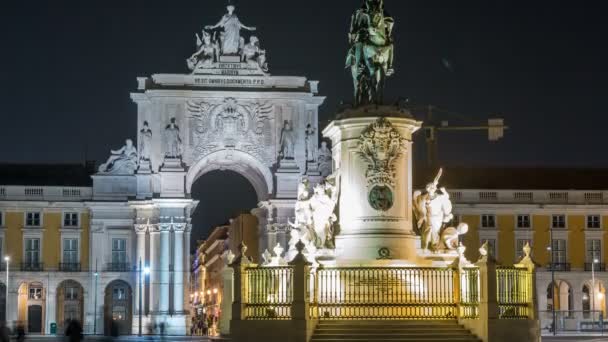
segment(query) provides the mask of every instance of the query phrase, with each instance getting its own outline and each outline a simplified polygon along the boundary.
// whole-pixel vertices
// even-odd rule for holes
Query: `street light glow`
[[[594,259],[593,262],[597,264],[598,262],[599,264],[599,260],[598,259]]]
[[[211,294],[211,290],[207,290],[207,295],[210,295]]]
[[[214,288],[213,291],[214,294],[217,294],[218,293],[218,289],[216,288]]]
[[[4,259],[5,262],[9,262],[10,261],[10,257],[9,256],[5,256]]]
[[[150,273],[150,268],[148,267],[144,267],[144,271],[143,269],[145,275],[149,275]]]

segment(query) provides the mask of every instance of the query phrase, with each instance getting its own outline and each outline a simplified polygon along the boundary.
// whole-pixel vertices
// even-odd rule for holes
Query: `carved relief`
[[[371,187],[375,185],[395,187],[395,162],[401,155],[404,148],[404,142],[405,140],[386,118],[380,118],[368,127],[359,138],[358,147],[360,157],[369,165],[366,174],[368,185]]]
[[[240,102],[233,98],[227,98],[222,101],[215,102],[195,101],[188,101],[187,106],[188,115],[194,120],[194,126],[192,130],[192,154],[193,162],[201,159],[207,155],[220,150],[229,149],[239,150],[250,154],[271,167],[275,160],[274,148],[268,143],[271,132],[271,122],[274,118],[272,106],[264,103],[254,102]]]

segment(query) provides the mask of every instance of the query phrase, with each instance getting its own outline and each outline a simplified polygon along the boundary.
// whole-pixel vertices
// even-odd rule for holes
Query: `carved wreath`
[[[393,187],[395,186],[395,167],[394,162],[401,156],[405,140],[386,118],[382,117],[367,127],[359,138],[358,147],[358,154],[368,165],[366,176],[368,182],[368,186],[375,185],[387,185]]]

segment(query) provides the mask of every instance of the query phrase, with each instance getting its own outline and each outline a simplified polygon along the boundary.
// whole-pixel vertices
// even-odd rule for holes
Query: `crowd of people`
[[[218,317],[213,315],[206,315],[201,317],[195,317],[192,319],[191,332],[190,330],[191,335],[196,336],[217,336],[217,329]]]

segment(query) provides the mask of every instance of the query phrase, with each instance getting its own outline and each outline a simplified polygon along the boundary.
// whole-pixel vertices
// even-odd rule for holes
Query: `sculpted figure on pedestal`
[[[295,133],[291,125],[290,121],[286,120],[284,122],[284,126],[281,133],[281,138],[280,143],[281,149],[282,159],[292,160],[295,159],[295,144],[296,140]]]
[[[118,150],[112,150],[111,155],[106,162],[99,167],[99,172],[101,173],[125,175],[133,175],[137,169],[138,157],[137,149],[134,147],[131,139],[127,139],[124,146]]]
[[[139,146],[139,152],[140,160],[146,161],[150,161],[150,152],[152,144],[152,135],[153,137],[152,131],[149,127],[148,121],[144,121],[143,127],[140,131]]]
[[[332,154],[331,150],[327,146],[327,142],[322,141],[321,146],[318,151],[317,156],[319,164],[319,170],[322,177],[328,177],[333,171],[333,163]]]
[[[197,41],[197,50],[187,61],[188,66],[190,70],[194,70],[200,67],[209,67],[215,62],[219,61],[220,48],[218,44],[211,41],[211,34],[203,29],[203,37],[202,42],[199,34],[196,35]]]
[[[228,13],[224,15],[220,21],[215,25],[204,27],[208,30],[214,30],[220,28],[224,29],[220,34],[221,55],[238,55],[241,47],[241,41],[240,30],[243,29],[251,31],[255,31],[256,27],[249,27],[241,23],[237,15],[234,13],[235,9],[235,5],[228,5],[227,8]]]
[[[420,232],[423,250],[435,252],[445,250],[455,250],[458,246],[458,236],[465,234],[468,230],[468,225],[465,223],[460,223],[457,227],[447,226],[453,221],[452,206],[449,195],[446,189],[442,187],[439,189],[440,193],[436,192],[439,180],[442,174],[441,168],[438,174],[432,183],[427,184],[425,193],[418,191],[414,192],[413,199],[414,211],[417,221],[417,227]]]
[[[317,161],[317,149],[318,147],[316,130],[312,126],[311,124],[308,124],[305,132],[306,154],[306,160],[311,162]]]
[[[347,56],[346,67],[351,69],[353,79],[356,105],[368,104],[373,103],[382,104],[385,79],[393,74],[393,43],[392,32],[395,20],[384,10],[384,0],[364,0],[363,6],[352,16],[349,37],[350,48]]]
[[[255,36],[251,36],[249,43],[245,44],[242,49],[241,56],[241,60],[247,63],[252,66],[256,67],[257,66],[265,72],[268,72],[268,64],[266,60],[266,51],[260,48],[259,39]]]
[[[180,137],[180,130],[176,123],[176,119],[172,118],[168,124],[165,129],[165,156],[169,158],[180,158],[182,149],[182,141]]]

